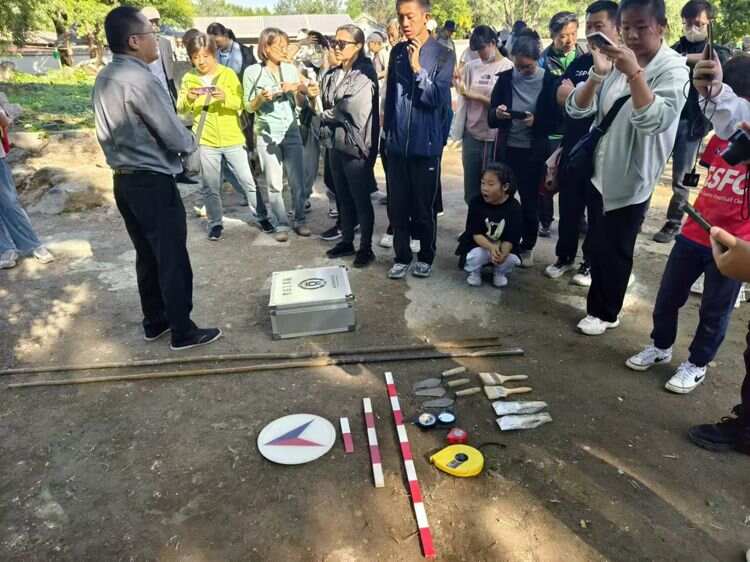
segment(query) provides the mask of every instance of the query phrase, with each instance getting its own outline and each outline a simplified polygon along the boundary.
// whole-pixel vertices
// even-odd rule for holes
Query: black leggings
[[[355,225],[360,224],[360,250],[371,250],[374,221],[374,213],[371,200],[371,195],[373,186],[371,181],[373,163],[367,159],[356,158],[334,149],[328,151],[332,179],[335,186],[336,198],[340,216],[343,239],[343,243],[353,243]]]
[[[521,203],[523,219],[523,234],[520,246],[522,251],[532,251],[537,241],[539,225],[539,189],[543,173],[543,162],[536,160],[531,148],[523,148],[507,147],[507,164],[512,170],[516,180]]]

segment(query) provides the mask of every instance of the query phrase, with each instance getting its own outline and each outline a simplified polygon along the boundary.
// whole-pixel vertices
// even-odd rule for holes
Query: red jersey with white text
[[[742,240],[750,241],[750,219],[746,218],[750,213],[747,206],[750,202],[746,197],[748,166],[743,164],[731,166],[719,155],[728,145],[728,141],[713,135],[700,161],[709,167],[706,183],[695,200],[694,207],[711,225],[721,227]],[[694,242],[710,247],[709,234],[688,216],[682,228],[682,235]]]

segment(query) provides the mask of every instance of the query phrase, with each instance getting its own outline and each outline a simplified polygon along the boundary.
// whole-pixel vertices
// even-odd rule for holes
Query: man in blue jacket
[[[397,14],[402,31],[407,41],[394,45],[390,56],[387,77],[384,119],[384,128],[388,155],[387,176],[389,188],[388,201],[388,214],[394,233],[395,262],[388,275],[392,279],[403,279],[409,270],[413,257],[410,247],[410,220],[414,236],[420,240],[420,250],[412,274],[417,277],[429,277],[435,255],[437,223],[436,215],[441,155],[446,142],[452,117],[450,90],[454,66],[453,53],[430,36],[426,26],[430,10],[429,0],[397,0]]]

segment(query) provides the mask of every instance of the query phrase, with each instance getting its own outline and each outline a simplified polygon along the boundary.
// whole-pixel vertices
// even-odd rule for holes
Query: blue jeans
[[[34,231],[27,214],[20,203],[10,169],[4,158],[0,158],[0,253],[10,250],[15,250],[24,255],[29,254],[42,245],[39,239]]]
[[[464,199],[467,204],[480,194],[481,175],[486,166],[492,161],[494,153],[494,141],[485,141],[477,140],[468,133],[465,133],[462,140],[462,162],[464,174]]]
[[[238,145],[226,147],[213,147],[202,145],[200,151],[202,174],[202,193],[208,219],[209,228],[222,225],[223,219],[223,209],[221,195],[223,180],[222,170],[225,165],[245,192],[248,202],[252,205],[257,199],[257,188],[250,168],[246,150],[243,145]],[[258,220],[263,220],[268,217],[261,215],[263,209],[258,209]]]
[[[691,172],[701,143],[701,137],[692,141],[690,133],[691,125],[688,120],[680,120],[672,156],[673,161],[672,166],[673,177],[672,182],[672,189],[673,193],[667,211],[667,222],[679,228],[683,217],[683,206],[688,200],[689,188],[684,185],[683,180],[685,174]]]
[[[280,142],[275,142],[265,132],[257,135],[257,149],[261,166],[268,189],[269,201],[269,207],[279,226],[288,228],[288,222],[282,195],[284,174],[286,173],[294,209],[294,221],[295,225],[305,224],[305,205],[307,198],[304,186],[303,144],[298,127],[293,127],[288,130],[285,136]]]
[[[690,353],[689,360],[694,364],[702,367],[708,364],[715,356],[725,336],[731,314],[742,284],[725,276],[720,273],[715,264],[710,249],[687,239],[682,236],[678,236],[669,256],[661,282],[653,314],[653,329],[651,336],[656,347],[663,349],[671,347],[676,339],[679,309],[686,303],[690,293],[690,287],[700,275],[704,273],[704,287],[699,314],[699,323],[689,349]]]

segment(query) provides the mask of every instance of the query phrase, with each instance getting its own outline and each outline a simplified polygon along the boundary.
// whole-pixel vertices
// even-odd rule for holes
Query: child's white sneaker
[[[626,366],[633,370],[640,371],[645,371],[657,363],[669,363],[672,358],[672,348],[664,349],[657,348],[652,343],[640,352],[632,356],[626,360]]]
[[[474,287],[478,287],[482,285],[481,273],[480,269],[469,273],[466,279],[467,284]]]
[[[503,273],[495,272],[493,275],[493,286],[497,288],[502,288],[508,286],[508,278]]]
[[[619,326],[619,318],[613,322],[608,322],[590,315],[588,315],[578,323],[577,327],[585,335],[595,336],[604,334],[606,330],[615,328]]]
[[[666,389],[674,393],[681,394],[686,394],[692,391],[705,380],[707,367],[700,367],[687,360],[679,366],[676,372],[665,385]]]

